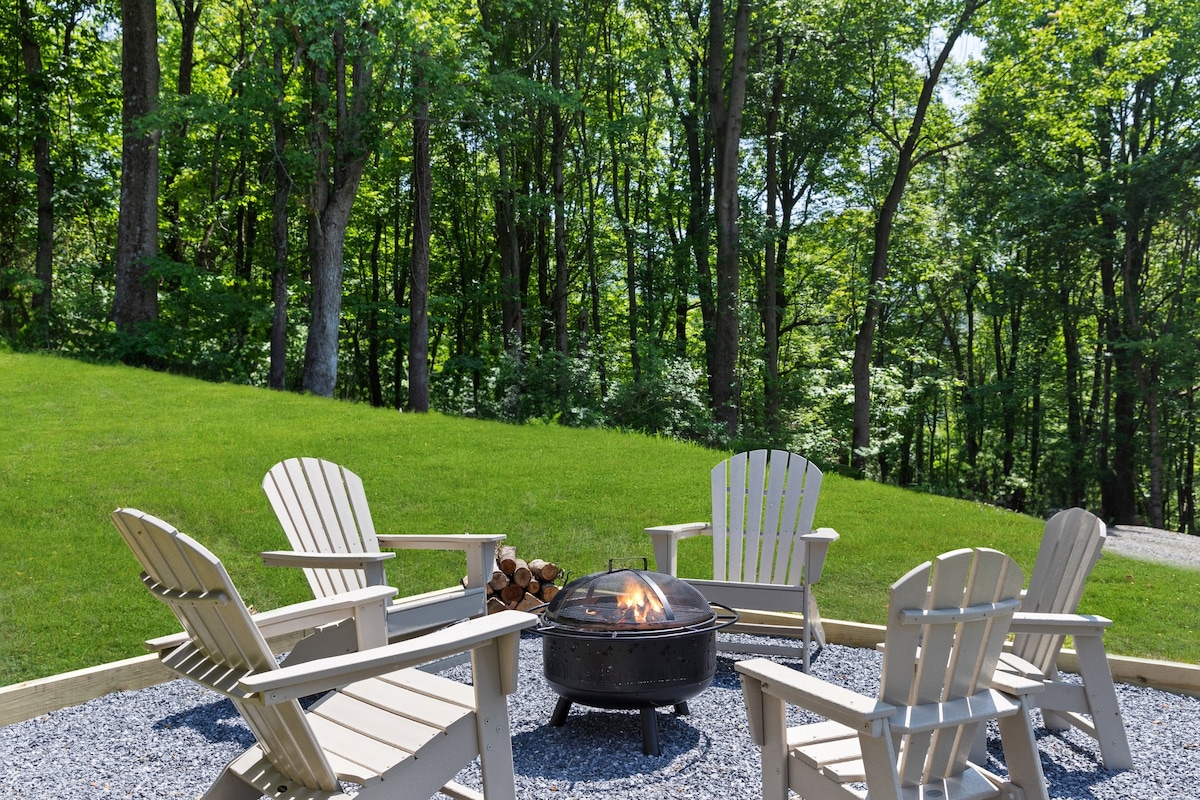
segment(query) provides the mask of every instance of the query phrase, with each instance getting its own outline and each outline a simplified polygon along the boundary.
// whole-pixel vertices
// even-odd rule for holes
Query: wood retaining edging
[[[179,677],[161,664],[156,654],[141,656],[20,683],[0,688],[0,726],[21,722],[62,708],[78,705],[111,692],[145,688]],[[1108,660],[1114,681],[1200,697],[1200,665],[1109,655]],[[826,619],[823,623],[828,643],[848,646],[873,648],[884,639],[884,626]],[[761,612],[742,612],[741,622],[768,627],[793,622],[786,615]],[[1058,663],[1060,670],[1078,673],[1078,660],[1074,651],[1063,649]],[[287,649],[287,642],[271,641],[276,650]]]

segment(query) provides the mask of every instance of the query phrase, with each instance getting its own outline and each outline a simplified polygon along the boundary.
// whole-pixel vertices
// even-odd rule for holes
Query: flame
[[[660,600],[643,585],[633,579],[627,580],[623,592],[616,599],[622,622],[641,625],[654,622],[663,622],[665,615],[663,606]]]

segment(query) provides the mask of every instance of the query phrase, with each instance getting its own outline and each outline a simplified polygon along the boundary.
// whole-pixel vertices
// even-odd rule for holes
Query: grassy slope
[[[254,554],[286,545],[259,485],[271,464],[290,455],[317,455],[345,464],[363,477],[379,532],[501,532],[526,556],[555,559],[576,575],[604,568],[608,558],[652,555],[643,526],[707,518],[707,472],[718,455],[694,446],[634,435],[536,425],[520,427],[431,415],[409,415],[304,396],[213,384],[123,367],[97,367],[57,358],[0,353],[0,620],[0,685],[139,654],[141,640],[173,629],[169,614],[138,585],[136,565],[106,517],[113,508],[130,505],[161,517],[201,540],[226,562],[246,601],[262,610],[306,598],[309,592],[298,572],[264,568]],[[826,617],[882,622],[887,584],[924,559],[956,546],[986,545],[1007,551],[1028,570],[1035,556],[1040,522],[982,506],[828,476],[817,521],[840,530],[819,591]],[[1111,616],[1117,623],[1108,639],[1110,652],[1196,662],[1200,654],[1196,627],[1200,575],[1107,556],[1093,577],[1082,610]],[[457,580],[462,568],[453,556],[441,553],[392,561],[391,582],[415,593]],[[693,539],[680,556],[686,574],[703,574],[704,542]]]

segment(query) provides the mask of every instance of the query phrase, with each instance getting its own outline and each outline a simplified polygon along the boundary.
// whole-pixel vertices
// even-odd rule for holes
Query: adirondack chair
[[[1102,761],[1107,770],[1132,769],[1133,762],[1102,638],[1112,621],[1101,616],[1076,614],[1087,580],[1101,554],[1106,536],[1106,526],[1098,517],[1079,507],[1058,512],[1047,522],[1038,554],[1022,603],[1011,624],[1014,635],[1011,651],[1020,660],[1009,665],[1002,659],[1004,667],[1019,673],[1023,663],[1033,664],[1044,676],[1045,690],[1035,698],[1047,730],[1062,730],[1073,725],[1098,740]],[[1061,680],[1056,665],[1066,636],[1071,636],[1078,658],[1082,685]]]
[[[515,799],[512,753],[505,696],[516,689],[519,631],[536,623],[536,616],[508,610],[401,642],[281,668],[264,639],[260,618],[275,615],[269,624],[279,627],[282,616],[294,625],[308,625],[299,609],[251,616],[220,561],[206,548],[159,519],[132,509],[117,509],[111,519],[144,568],[142,583],[177,615],[187,634],[182,644],[166,651],[153,644],[168,668],[232,699],[258,743],[230,762],[203,797],[254,800],[262,796],[328,800],[347,797],[339,781],[361,784],[359,800],[432,797],[438,790],[457,798]],[[473,687],[411,667],[463,650],[472,653]],[[451,780],[478,755],[482,762],[484,795]],[[376,597],[380,624],[369,628],[382,636],[383,590],[368,587],[351,593],[356,598]],[[319,617],[344,601],[336,596],[299,605]],[[328,692],[305,712],[297,698]]]
[[[387,585],[383,562],[396,556],[395,552],[381,552],[381,548],[400,550],[459,550],[466,555],[465,584],[392,600],[387,613],[388,640],[395,640],[447,624],[486,613],[486,586],[495,568],[496,547],[504,538],[502,534],[377,535],[361,480],[354,472],[329,461],[312,458],[293,458],[271,467],[261,484],[294,550],[261,552],[265,565],[301,567],[316,597],[325,597],[368,586]]]
[[[726,628],[727,632],[798,635],[802,646],[718,642],[718,649],[799,657],[806,672],[810,666],[810,645],[814,638],[822,648],[826,639],[812,587],[820,578],[829,545],[840,537],[830,527],[813,530],[812,524],[823,474],[818,467],[804,457],[784,451],[757,450],[736,455],[716,465],[711,471],[712,521],[646,528],[652,540],[658,571],[678,577],[678,542],[697,535],[711,536],[713,548],[713,580],[683,578],[711,601],[742,610],[802,613],[798,626],[738,624]]]
[[[762,752],[763,798],[787,800],[789,787],[807,800],[850,798],[877,800],[985,800],[992,798],[1047,800],[1047,790],[1028,714],[1029,694],[1042,690],[1041,682],[1010,675],[1004,693],[992,687],[1011,618],[1019,603],[1022,572],[1013,560],[996,550],[964,549],[947,553],[912,570],[892,586],[879,697],[875,699],[765,659],[745,660],[734,665],[740,674],[751,736]],[[976,729],[992,718],[998,721],[1009,778],[1004,779],[967,758]],[[824,717],[827,721],[787,728],[787,704],[797,705]]]

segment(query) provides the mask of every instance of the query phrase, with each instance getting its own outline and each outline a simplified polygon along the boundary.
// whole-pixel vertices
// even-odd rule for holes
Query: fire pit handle
[[[608,559],[608,573],[615,572],[614,563],[618,561],[636,561],[640,558],[642,565],[642,571],[649,571],[648,557],[634,557],[612,558]],[[621,568],[625,570],[629,568]]]
[[[710,607],[718,608],[726,612],[725,614],[717,613],[716,618],[712,624],[714,630],[719,630],[737,623],[740,618],[739,612],[732,608],[723,604],[709,601]]]

